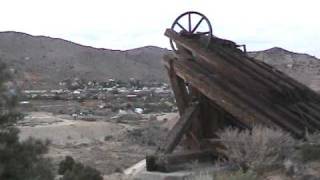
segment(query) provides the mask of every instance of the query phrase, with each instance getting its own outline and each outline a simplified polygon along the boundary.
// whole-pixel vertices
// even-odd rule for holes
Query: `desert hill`
[[[0,59],[7,63],[12,69],[16,70],[20,86],[25,89],[36,89],[57,88],[59,82],[67,79],[78,78],[86,80],[90,80],[103,81],[112,78],[126,81],[131,77],[145,81],[166,81],[166,74],[161,63],[161,57],[169,50],[153,46],[149,46],[123,51],[117,50],[101,49],[80,45],[66,40],[41,36],[32,36],[24,33],[14,32],[0,32]],[[320,78],[319,74],[320,64],[320,60],[310,55],[291,52],[280,48],[276,47],[263,51],[249,52],[249,56],[256,58],[265,62],[288,74],[292,77],[302,82],[316,90],[320,90]]]
[[[41,36],[32,36],[24,33],[12,32],[2,32],[0,35],[0,59],[7,63],[7,64],[18,72],[18,78],[20,83],[24,89],[33,88],[49,88],[57,86],[60,81],[70,78],[71,79],[77,77],[81,79],[103,81],[111,78],[115,78],[121,80],[127,80],[132,77],[146,81],[164,81],[166,76],[163,72],[163,67],[160,60],[162,56],[167,50],[161,48],[150,46],[123,51],[118,50],[98,49],[73,43],[65,40]]]
[[[262,51],[252,52],[249,53],[249,56],[254,57],[254,58],[265,62],[273,66],[292,77],[297,80],[307,85],[316,91],[320,91],[320,60],[313,56],[307,54],[291,52],[287,50],[277,47],[276,47]]]

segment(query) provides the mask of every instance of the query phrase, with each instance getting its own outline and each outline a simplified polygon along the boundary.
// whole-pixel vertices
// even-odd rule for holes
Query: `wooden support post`
[[[218,129],[223,127],[220,125],[223,120],[222,112],[218,109],[211,106],[210,105],[208,98],[203,95],[201,95],[200,100],[200,117],[199,119],[201,124],[200,128],[201,130],[201,134],[202,138],[211,138],[215,137],[215,134]]]
[[[189,98],[185,84],[184,80],[177,76],[174,69],[172,62],[172,61],[168,63],[170,64],[167,68],[168,74],[172,89],[174,93],[176,99],[176,103],[179,111],[180,116],[184,113],[190,101]]]
[[[193,103],[195,104],[191,104],[190,107],[188,107],[175,125],[170,131],[166,139],[168,141],[166,141],[158,148],[157,153],[161,153],[166,154],[171,153],[180,141],[184,135],[190,127],[192,120],[198,116],[199,111],[199,107],[198,103]]]
[[[170,153],[172,153],[174,149],[181,140],[184,134],[189,130],[192,120],[198,116],[199,111],[199,107],[198,103],[192,103],[185,111],[180,118],[173,128],[172,128],[167,136],[166,141],[161,144],[154,155],[148,155],[146,158],[147,170],[150,171],[154,171],[158,169],[159,169],[157,164],[159,159],[154,157],[164,157]]]

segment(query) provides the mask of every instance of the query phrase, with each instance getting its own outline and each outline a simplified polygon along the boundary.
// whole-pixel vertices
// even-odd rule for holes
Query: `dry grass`
[[[223,174],[218,174],[214,176],[213,180],[257,180],[258,178],[256,174],[252,171],[249,171],[245,172],[241,170],[231,173]]]
[[[213,180],[213,176],[212,172],[211,174],[207,171],[202,171],[192,177],[187,179],[188,180]]]
[[[229,158],[216,163],[217,168],[224,169],[223,167],[228,167],[228,170],[216,171],[215,172],[205,171],[199,173],[189,180],[251,180],[264,179],[267,177],[282,177],[292,179],[297,179],[297,177],[307,177],[311,176],[319,177],[314,175],[317,170],[310,164],[319,162],[320,158],[320,133],[308,134],[306,136],[306,140],[304,141],[295,140],[290,134],[278,129],[273,129],[260,126],[255,126],[250,130],[243,130],[228,128],[217,133],[220,139],[219,140],[225,148],[219,150]],[[287,164],[286,162],[291,162],[291,164]]]
[[[258,179],[257,175],[253,171],[249,171],[245,172],[242,170],[238,170],[240,171],[232,172],[217,172],[213,174],[205,171],[200,173],[189,179],[187,180],[256,180]]]
[[[306,141],[302,143],[299,147],[299,154],[302,161],[305,162],[319,161],[320,159],[320,134],[318,131],[317,133],[309,134],[306,135]]]
[[[226,154],[228,158],[228,162],[238,165],[244,168],[249,168],[253,169],[281,163],[285,157],[287,153],[293,152],[293,147],[296,142],[289,134],[277,129],[273,129],[260,126],[256,126],[251,130],[245,130],[241,131],[237,129],[228,128],[218,133],[221,142],[225,148],[220,150],[223,154]]]
[[[273,129],[260,126],[255,126],[250,130],[243,130],[228,128],[217,133],[220,139],[219,140],[225,148],[219,150],[229,158],[216,163],[217,171],[204,171],[195,175],[195,176],[189,180],[251,180],[264,179],[268,177],[295,179],[299,177],[308,177],[311,175],[314,177],[319,177],[316,175],[317,169],[310,165],[319,163],[320,157],[320,133],[308,134],[306,136],[306,140],[304,141],[295,140],[290,134],[278,129]],[[290,162],[291,164],[285,163]]]

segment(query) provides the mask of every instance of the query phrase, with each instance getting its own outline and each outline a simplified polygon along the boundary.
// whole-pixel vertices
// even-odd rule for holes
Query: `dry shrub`
[[[221,143],[224,145],[225,149],[220,149],[220,152],[224,154],[228,157],[228,162],[239,166],[243,168],[250,168],[254,169],[282,163],[287,154],[292,152],[294,148],[295,141],[289,134],[277,129],[268,128],[260,126],[255,126],[250,130],[241,130],[232,128],[228,128],[218,133]]]
[[[250,171],[244,172],[243,170],[239,170],[235,172],[220,172],[210,173],[206,171],[204,171],[195,176],[191,178],[188,179],[190,180],[256,180],[258,179],[256,173],[252,171]]]
[[[316,144],[320,145],[320,132],[316,132],[311,134],[307,133],[306,135],[306,139],[308,143],[312,144]]]
[[[306,135],[306,141],[302,143],[299,147],[299,152],[298,150],[301,159],[303,162],[307,162],[316,161],[320,160],[320,134],[318,131],[317,133],[309,134]]]
[[[238,170],[240,171],[235,171],[237,172],[223,174],[223,173],[215,175],[213,179],[214,180],[256,180],[258,179],[257,175],[253,171],[249,171],[245,172],[242,170]]]
[[[207,171],[202,171],[200,172],[195,175],[192,175],[194,176],[186,179],[188,180],[213,180],[213,175],[211,174]]]

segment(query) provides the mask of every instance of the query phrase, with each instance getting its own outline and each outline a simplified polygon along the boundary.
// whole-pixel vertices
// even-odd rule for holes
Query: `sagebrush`
[[[219,172],[211,173],[207,171],[204,171],[199,173],[188,179],[189,180],[257,180],[258,178],[256,173],[252,171],[246,171],[246,172],[241,169],[240,170],[233,172]]]
[[[67,156],[64,160],[60,162],[58,171],[60,175],[64,175],[63,176],[60,180],[103,180],[103,178],[100,172],[92,167],[86,166],[79,162],[76,162],[71,156]]]
[[[218,150],[223,154],[227,155],[228,159],[227,161],[233,164],[238,165],[243,168],[250,168],[252,169],[275,164],[280,163],[285,159],[287,154],[293,152],[296,141],[290,134],[278,129],[268,128],[261,126],[255,126],[250,130],[241,130],[233,128],[228,128],[222,131],[218,132],[218,135],[222,144],[225,148]]]

